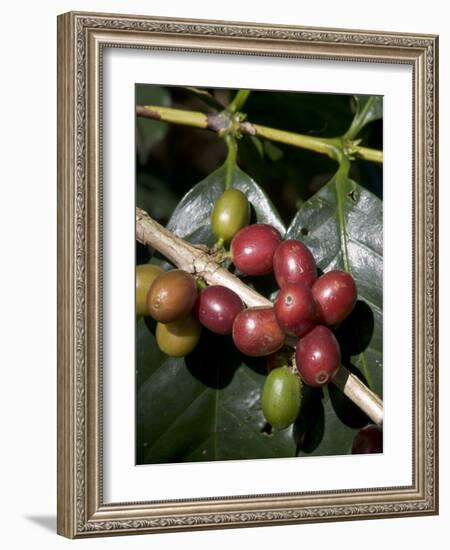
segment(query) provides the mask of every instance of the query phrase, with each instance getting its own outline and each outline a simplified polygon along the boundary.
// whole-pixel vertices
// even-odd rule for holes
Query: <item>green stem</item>
[[[225,189],[229,189],[232,187],[234,172],[235,172],[237,155],[237,146],[236,139],[230,133],[224,138],[228,148],[228,152],[227,157],[225,163]]]
[[[327,155],[338,161],[342,148],[342,140],[338,138],[322,138],[299,134],[259,125],[245,121],[238,124],[238,129],[241,134],[263,137],[270,140]],[[136,111],[138,116],[179,124],[212,130],[218,132],[226,128],[226,121],[222,115],[207,115],[202,113],[156,106],[137,106]],[[381,163],[383,159],[383,152],[365,147],[354,146],[353,154],[363,159]]]
[[[350,272],[350,265],[347,244],[347,233],[345,213],[345,209],[347,186],[348,177],[350,166],[350,162],[348,158],[342,155],[338,171],[336,173],[335,177],[337,200],[337,209],[339,225],[341,250],[343,259],[344,269],[348,272]]]
[[[230,103],[228,107],[228,111],[232,112],[230,113],[235,113],[241,110],[251,92],[250,90],[239,90],[236,94],[232,101]]]
[[[219,250],[223,248],[225,243],[225,241],[224,239],[220,237],[216,242],[214,246],[215,251],[216,250]]]
[[[208,126],[208,116],[204,113],[171,108],[167,107],[153,106],[137,106],[137,114],[145,117],[172,123],[206,129]]]
[[[355,150],[355,155],[363,159],[374,162],[381,163],[383,162],[383,152],[381,151],[368,148],[364,147],[357,146]]]
[[[334,160],[338,160],[339,156],[339,152],[340,140],[332,138],[319,138],[295,133],[254,124],[247,123],[250,126],[254,129],[254,135],[255,135],[274,141],[313,151],[327,155]],[[246,123],[240,125],[242,133],[253,133],[245,130]]]
[[[348,191],[348,185],[347,185],[350,167],[350,162],[348,158],[342,155],[338,171],[336,173],[335,177],[337,200],[337,211],[339,224],[340,240],[344,270],[351,273],[351,269],[348,251],[347,242],[348,238],[347,233],[347,227],[345,213],[346,196]],[[371,390],[373,387],[373,383],[365,354],[363,350],[359,355],[359,364],[368,386]]]
[[[201,290],[207,287],[208,286],[206,282],[202,279],[198,277],[197,276],[196,282],[198,290]]]

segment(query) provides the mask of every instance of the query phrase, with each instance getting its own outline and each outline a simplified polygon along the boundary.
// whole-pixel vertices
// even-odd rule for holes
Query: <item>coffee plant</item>
[[[261,124],[252,117],[268,118],[264,110],[257,108],[261,92],[237,91],[224,103],[225,94],[189,88],[184,92],[205,107],[202,111],[171,107],[168,89],[141,86],[137,94],[137,240],[136,295],[136,452],[137,464],[382,452],[382,217],[381,170],[368,170],[367,165],[382,165],[382,151],[365,146],[374,123],[382,118],[382,98],[374,96],[329,97],[314,94],[290,94],[287,110],[302,113],[312,126],[301,133]],[[178,200],[151,171],[152,153],[170,139],[172,124],[196,128],[194,136],[206,135],[227,147],[225,160]],[[313,175],[307,196],[299,199],[291,215],[276,210],[277,192],[258,182],[267,180],[263,166],[294,179],[303,167],[286,159],[293,150],[315,159],[306,165]],[[335,119],[347,121],[338,137],[318,137],[312,114],[323,120],[325,129],[340,125]],[[345,104],[345,116],[339,118],[332,109]],[[270,97],[283,105],[283,93]],[[167,220],[164,227],[152,219]],[[293,96],[300,104],[289,103]]]

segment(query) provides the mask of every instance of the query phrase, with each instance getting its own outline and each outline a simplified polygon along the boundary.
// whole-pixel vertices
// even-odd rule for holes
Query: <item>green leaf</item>
[[[296,456],[296,445],[292,435],[293,428],[267,433],[260,405],[261,393],[266,373],[264,360],[244,357],[236,349],[229,338],[213,335],[205,330],[197,347],[192,354],[184,358],[170,358],[161,353],[144,319],[137,321],[136,336],[137,353],[136,454],[138,464],[263,458]]]
[[[347,255],[348,267],[355,279],[358,291],[358,301],[353,312],[335,332],[341,347],[343,364],[373,389],[378,395],[382,395],[382,292],[383,271],[382,250],[383,242],[382,201],[374,195],[350,179],[340,178],[339,185],[334,177],[327,185],[302,205],[287,232],[286,238],[299,239],[310,248],[320,269],[325,272],[335,269],[345,269],[345,255]],[[322,390],[307,390],[296,431],[299,442],[299,454],[311,454],[316,455],[349,453],[355,433],[369,421],[364,414],[332,384]]]
[[[225,189],[226,166],[223,165],[191,189],[181,200],[169,221],[167,228],[182,238],[188,238],[192,242],[208,244],[215,241],[210,228],[210,217],[216,199]],[[247,197],[253,208],[253,222],[270,224],[284,234],[285,228],[277,211],[265,193],[249,175],[245,174],[240,168],[235,167],[232,179],[232,186],[242,191]],[[199,232],[201,240],[194,240],[189,237]]]
[[[258,154],[261,159],[264,157],[264,147],[263,143],[261,139],[255,136],[248,136],[248,138],[254,146]]]
[[[177,202],[176,197],[167,184],[159,179],[144,172],[139,172],[137,176],[136,195],[136,206],[148,212],[154,218],[158,220],[167,220],[170,216],[176,206]]]
[[[217,112],[218,111],[220,112],[226,108],[226,106],[220,102],[209,92],[205,89],[198,88],[192,87],[186,87],[187,92],[188,91],[201,100],[208,106]]]
[[[148,160],[149,154],[153,147],[163,140],[167,133],[168,129],[168,124],[164,122],[138,117],[136,124],[136,147],[140,164],[145,165]],[[147,105],[170,106],[171,102],[170,95],[166,88],[152,85],[137,85],[135,97],[136,105]]]
[[[266,374],[265,359],[251,359],[240,354],[230,338],[215,335],[205,330],[195,351],[185,358],[169,358],[159,351],[153,334],[154,327],[150,321],[141,319],[137,324],[136,345],[137,368],[136,437],[136,455],[138,464],[283,457],[295,456],[297,450],[292,428],[268,434],[260,405],[261,393]],[[190,190],[181,201],[174,212],[167,227],[190,242],[212,245],[216,240],[210,229],[210,215],[215,201],[225,188],[226,169],[225,164]],[[255,221],[271,224],[284,234],[285,229],[277,212],[265,194],[255,182],[235,166],[232,179],[233,185],[244,192],[253,206]]]
[[[382,118],[383,114],[383,96],[370,96],[356,95],[354,97],[356,108],[355,115],[351,125],[344,137],[351,139],[357,137],[362,128],[371,122]]]
[[[273,143],[268,140],[264,140],[264,150],[271,161],[275,162],[279,160],[283,157],[283,151]]]

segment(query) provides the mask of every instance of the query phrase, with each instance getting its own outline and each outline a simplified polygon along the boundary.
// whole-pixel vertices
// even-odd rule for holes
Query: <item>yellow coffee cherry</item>
[[[201,326],[198,320],[190,314],[188,317],[166,324],[158,323],[156,329],[156,340],[159,347],[164,353],[172,357],[182,357],[187,355],[193,351],[199,341],[201,333]]]
[[[136,265],[136,315],[141,315],[145,316],[149,315],[149,311],[147,301],[147,294],[155,278],[162,273],[163,269],[156,265],[148,264]]]

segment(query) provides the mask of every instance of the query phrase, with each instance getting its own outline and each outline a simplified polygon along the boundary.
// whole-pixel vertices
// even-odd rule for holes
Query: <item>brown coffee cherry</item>
[[[311,290],[305,284],[288,284],[281,289],[276,298],[274,305],[275,314],[279,325],[286,334],[301,337],[309,331],[316,323],[316,305]]]
[[[182,357],[187,355],[193,351],[199,341],[201,333],[201,326],[197,319],[192,314],[188,316],[170,323],[157,323],[156,330],[156,340],[159,347],[164,353],[172,357]]]
[[[279,232],[271,226],[267,224],[252,224],[240,230],[232,239],[230,249],[232,260],[236,267],[243,273],[247,275],[256,276],[268,274],[272,272],[273,266],[273,255],[282,238]]]
[[[163,269],[156,265],[150,264],[136,265],[136,315],[148,316],[149,314],[147,299],[148,292],[153,282],[157,276],[163,273]]]
[[[295,240],[284,240],[277,248],[274,254],[273,261],[273,269],[278,286],[282,288],[288,284],[294,284],[301,283],[311,288],[317,277],[317,270],[315,261],[311,252],[302,242]]]
[[[306,384],[315,387],[319,387],[329,382],[336,373],[340,366],[341,358],[341,354],[339,345],[333,333],[325,326],[319,325],[314,328],[298,341],[296,348],[296,366],[299,373]]]
[[[191,311],[197,297],[197,286],[195,278],[190,274],[181,270],[172,270],[159,275],[154,281],[148,293],[148,307],[150,314],[156,321],[164,323],[169,323],[187,316]]]
[[[231,334],[234,321],[236,317],[244,308],[243,302],[235,292],[223,286],[217,285],[213,285],[202,290],[199,295],[195,306],[195,310],[198,318],[202,325],[215,333],[223,335]]]
[[[357,296],[357,289],[353,277],[347,272],[334,270],[324,274],[313,284],[312,291],[317,304],[320,322],[327,325],[333,325],[344,320],[351,312],[356,304]]]
[[[283,346],[285,339],[285,335],[279,326],[276,320],[273,307],[255,307],[246,309],[239,313],[235,319],[233,326],[233,340],[237,348],[244,354],[250,356],[265,356],[277,351]]]

